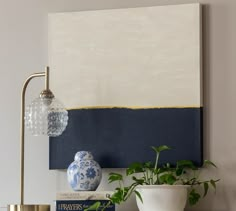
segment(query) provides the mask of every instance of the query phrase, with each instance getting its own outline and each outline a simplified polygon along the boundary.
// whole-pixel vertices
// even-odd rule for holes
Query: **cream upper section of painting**
[[[50,14],[49,19],[49,58],[51,69],[51,87],[56,96],[69,108],[92,106],[117,106],[166,107],[182,107],[201,106],[201,68],[200,47],[201,43],[200,28],[200,4],[187,4],[185,5],[163,6],[153,7],[121,9]]]

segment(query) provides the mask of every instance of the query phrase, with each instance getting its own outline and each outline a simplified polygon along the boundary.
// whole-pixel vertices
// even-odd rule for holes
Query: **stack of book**
[[[79,191],[77,192],[61,192],[57,193],[56,198],[56,211],[83,211],[87,208],[94,204],[96,202],[100,202],[102,206],[101,207],[106,205],[109,199],[109,197],[114,193],[110,191]],[[112,204],[105,210],[108,211],[115,211],[115,206],[116,205]]]

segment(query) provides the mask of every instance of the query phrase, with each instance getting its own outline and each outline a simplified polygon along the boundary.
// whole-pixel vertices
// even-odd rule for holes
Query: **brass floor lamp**
[[[20,171],[20,204],[14,204],[8,205],[8,211],[50,211],[50,205],[39,205],[33,204],[29,205],[24,203],[24,153],[25,131],[25,125],[30,130],[33,135],[39,135],[58,136],[62,134],[66,127],[68,122],[68,112],[64,109],[62,104],[56,99],[52,93],[49,88],[49,67],[46,67],[44,72],[35,73],[29,76],[26,80],[23,86],[21,96],[21,148]],[[45,89],[41,92],[39,97],[37,98],[25,109],[25,94],[28,84],[32,79],[37,77],[45,77]]]

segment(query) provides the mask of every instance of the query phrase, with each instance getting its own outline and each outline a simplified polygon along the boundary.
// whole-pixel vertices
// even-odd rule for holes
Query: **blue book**
[[[56,211],[83,211],[87,208],[94,204],[96,202],[100,202],[102,207],[106,205],[108,202],[108,200],[56,200]],[[112,204],[107,208],[106,207],[106,211],[115,211],[115,206],[116,205]],[[101,210],[100,208],[99,210]]]

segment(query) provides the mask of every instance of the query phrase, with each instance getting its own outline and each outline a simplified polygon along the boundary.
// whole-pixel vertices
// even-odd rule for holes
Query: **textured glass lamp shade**
[[[53,137],[61,135],[62,133],[65,129],[67,125],[68,121],[68,112],[65,110],[63,105],[57,99],[53,98],[45,98],[39,97],[32,101],[32,103],[28,106],[26,107],[25,118],[25,124],[29,131],[34,135],[45,135]]]

